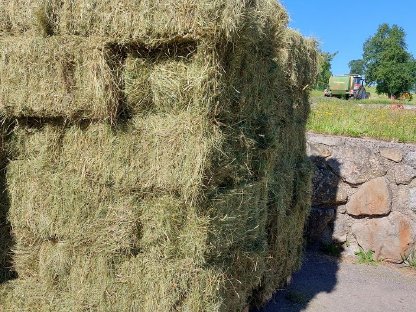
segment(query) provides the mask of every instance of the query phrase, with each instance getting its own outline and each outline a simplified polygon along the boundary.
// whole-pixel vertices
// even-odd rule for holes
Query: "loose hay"
[[[305,155],[305,126],[308,110],[307,85],[312,83],[316,72],[316,51],[314,43],[285,28],[287,20],[285,13],[275,1],[218,1],[203,3],[190,0],[175,2],[123,1],[116,3],[108,1],[45,1],[28,1],[21,12],[11,10],[24,3],[0,1],[0,12],[7,12],[0,20],[0,29],[8,36],[0,38],[0,72],[8,75],[0,78],[0,111],[13,126],[4,146],[8,154],[5,174],[10,206],[8,216],[16,242],[13,248],[13,263],[19,279],[1,286],[0,308],[11,311],[240,311],[249,304],[261,304],[280,286],[299,264],[303,226],[309,207],[310,171]],[[70,59],[70,70],[61,70]],[[83,39],[72,35],[95,36]],[[34,34],[51,37],[27,37]],[[65,102],[70,93],[71,101]]]

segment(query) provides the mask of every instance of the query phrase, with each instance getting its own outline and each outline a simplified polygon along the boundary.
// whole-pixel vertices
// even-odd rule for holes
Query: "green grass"
[[[319,102],[312,96],[312,108],[307,127],[308,131],[325,134],[342,135],[353,137],[369,137],[382,140],[409,143],[416,143],[416,111],[412,110],[395,110],[383,107],[377,108],[360,106],[354,101],[349,101],[327,98]]]
[[[360,249],[360,250],[354,254],[357,256],[357,260],[359,264],[376,265],[377,263],[377,262],[374,258],[374,252],[370,250],[366,251],[361,248]]]
[[[399,100],[393,100],[389,99],[387,95],[383,94],[377,94],[376,91],[376,87],[370,87],[366,86],[366,90],[371,93],[370,98],[370,99],[366,101],[380,101],[391,104],[391,102],[399,102],[403,104],[410,105],[416,105],[416,94],[412,92],[412,98],[409,102],[409,100],[397,101]]]
[[[416,270],[416,249],[414,249],[408,256],[403,258],[403,263],[411,268]]]

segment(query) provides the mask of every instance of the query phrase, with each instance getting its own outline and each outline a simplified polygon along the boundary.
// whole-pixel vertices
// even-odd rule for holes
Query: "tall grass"
[[[329,100],[313,105],[307,126],[308,130],[313,132],[320,133],[338,135],[344,135],[354,137],[368,137],[390,141],[405,142],[416,142],[416,110],[395,110],[388,108],[368,108],[356,105],[356,102],[350,102],[333,99],[327,99]]]

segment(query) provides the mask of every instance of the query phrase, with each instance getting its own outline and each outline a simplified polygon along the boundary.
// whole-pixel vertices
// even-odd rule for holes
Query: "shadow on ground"
[[[340,183],[339,162],[335,159],[331,159],[329,164],[328,159],[318,156],[311,156],[310,158],[314,166],[313,189],[313,199],[319,198],[319,202],[325,204],[318,206],[314,205],[315,200],[312,201],[312,208],[308,223],[305,229],[305,238],[307,245],[301,269],[292,276],[292,279],[285,289],[278,290],[268,304],[263,309],[253,309],[249,312],[274,312],[278,311],[287,312],[300,312],[307,308],[311,301],[317,296],[322,293],[330,293],[335,290],[337,283],[337,273],[339,269],[339,265],[337,257],[341,255],[342,250],[340,246],[332,241],[332,237],[335,221],[336,223],[336,207],[332,204],[337,202],[336,197],[337,197],[338,185]],[[322,237],[326,237],[327,241],[321,241]]]
[[[301,270],[293,275],[292,281],[285,289],[277,291],[271,301],[262,309],[255,309],[250,312],[274,312],[278,311],[291,312],[295,312],[302,311],[307,308],[312,299],[321,293],[330,293],[335,289],[337,282],[337,273],[339,266],[336,258],[331,257],[320,254],[312,250],[306,252]]]

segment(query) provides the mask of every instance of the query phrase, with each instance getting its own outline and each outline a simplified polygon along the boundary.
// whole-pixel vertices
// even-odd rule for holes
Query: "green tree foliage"
[[[396,25],[390,27],[387,23],[379,26],[376,34],[368,39],[364,44],[364,51],[363,58],[365,66],[365,75],[368,84],[376,84],[376,89],[377,93],[384,93],[390,96],[399,96],[402,92],[409,91],[416,81],[416,63],[413,57],[407,50],[405,39],[405,33],[403,29]]]
[[[358,60],[354,60],[350,61],[348,65],[350,69],[350,74],[353,74],[364,75],[364,60],[360,59]]]
[[[323,90],[328,86],[329,78],[330,78],[332,74],[331,67],[331,63],[334,58],[337,54],[339,52],[332,53],[324,52],[320,52],[319,63],[319,67],[320,67],[316,85],[315,88],[319,90]]]

